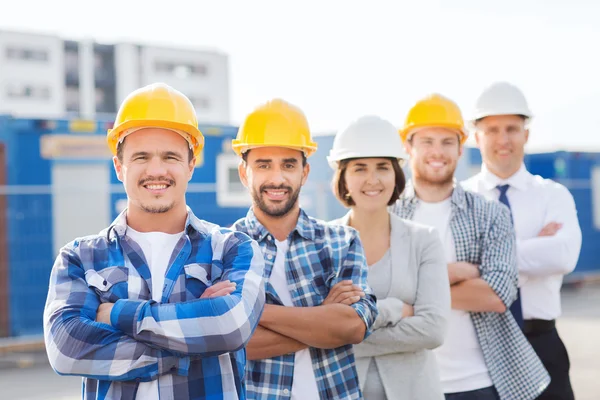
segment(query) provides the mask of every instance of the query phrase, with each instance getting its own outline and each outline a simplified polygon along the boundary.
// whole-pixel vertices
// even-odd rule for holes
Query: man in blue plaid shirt
[[[185,192],[203,143],[192,104],[183,94],[163,84],[154,84],[135,91],[123,102],[108,138],[117,175],[127,191],[128,206],[107,229],[98,234],[77,239],[62,248],[53,267],[44,318],[45,341],[51,366],[61,375],[83,376],[83,399],[144,399],[245,399],[244,375],[246,359],[245,346],[256,328],[264,306],[265,296],[263,277],[264,261],[258,244],[246,235],[198,219],[186,205]]]
[[[249,399],[292,399],[297,400],[334,399],[362,399],[358,381],[352,345],[361,342],[369,333],[377,315],[375,299],[367,285],[367,264],[357,232],[352,228],[328,225],[307,216],[298,204],[299,191],[308,178],[309,168],[306,160],[316,149],[305,117],[299,109],[281,100],[274,100],[259,107],[246,118],[232,147],[242,158],[239,168],[240,179],[251,193],[253,204],[246,217],[238,221],[233,227],[248,234],[259,243],[266,261],[265,270],[267,302],[257,330],[248,345],[247,395]]]
[[[517,279],[515,234],[508,208],[474,193],[465,191],[455,182],[454,173],[467,136],[461,112],[453,101],[438,94],[433,94],[418,101],[408,113],[401,135],[410,159],[412,181],[392,209],[401,217],[435,227],[445,245],[451,291],[451,313],[447,334],[443,345],[434,350],[438,362],[442,386],[447,400],[533,400],[541,394],[551,381],[549,375],[522,332],[509,309],[517,296]]]

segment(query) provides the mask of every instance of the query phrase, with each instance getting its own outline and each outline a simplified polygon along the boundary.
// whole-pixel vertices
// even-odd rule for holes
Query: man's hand
[[[96,322],[104,323],[109,325],[111,324],[110,317],[112,309],[114,305],[114,303],[101,303],[97,311]]]
[[[455,284],[466,280],[478,278],[480,275],[479,270],[477,265],[465,262],[457,262],[453,263],[448,263],[448,273],[449,277],[450,285],[454,285]]]
[[[542,230],[538,233],[538,237],[549,236],[553,236],[562,228],[563,224],[555,222],[551,222],[542,228]]]
[[[402,313],[402,317],[404,318],[414,316],[414,307],[410,305],[405,303],[403,306]]]
[[[351,305],[359,301],[365,294],[359,286],[354,285],[351,280],[346,280],[338,283],[332,287],[327,297],[322,304],[323,305],[339,303],[340,304]]]
[[[207,288],[203,293],[200,298],[206,299],[207,298],[212,298],[229,295],[235,291],[236,287],[236,282],[225,281],[221,281]]]

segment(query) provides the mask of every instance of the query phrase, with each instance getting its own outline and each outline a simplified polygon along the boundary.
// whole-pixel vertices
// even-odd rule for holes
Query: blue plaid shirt
[[[258,244],[243,233],[231,231],[198,219],[189,209],[184,233],[175,247],[166,273],[161,304],[151,300],[152,279],[141,248],[125,234],[127,229],[125,211],[110,226],[99,234],[78,239],[62,248],[54,264],[44,316],[44,332],[48,356],[52,366],[58,374],[83,376],[83,399],[134,399],[139,383],[158,379],[160,399],[245,399],[244,375],[245,367],[245,346],[256,328],[263,309],[265,298],[263,277],[264,260]],[[222,280],[230,280],[238,285],[231,295],[209,299],[199,299],[207,286]],[[98,306],[106,302],[114,303],[110,325],[95,322]]]
[[[481,195],[466,191],[459,185],[455,185],[451,200],[451,216],[450,227],[455,244],[457,261],[479,265],[481,276],[497,294],[507,307],[507,311],[503,313],[485,312],[474,312],[470,313],[489,373],[501,400],[528,400],[537,398],[549,384],[550,377],[508,309],[517,296],[517,279],[515,235],[508,208],[497,202],[487,200]],[[419,201],[412,186],[408,185],[397,203],[391,207],[393,212],[406,219],[412,219]]]
[[[296,227],[289,237],[289,249],[286,256],[286,273],[288,285],[294,306],[299,307],[311,307],[321,305],[334,285],[343,280],[351,280],[362,288],[366,296],[352,306],[365,323],[367,329],[365,337],[369,335],[377,314],[375,298],[367,284],[367,276],[368,268],[358,233],[352,228],[327,224],[309,217],[301,210]],[[314,372],[321,399],[358,399],[362,398],[358,381],[352,344],[332,349],[310,348]],[[248,399],[274,400],[290,398],[294,368],[294,354],[287,354],[269,359],[249,361],[246,378]],[[260,244],[266,260],[265,269],[267,304],[283,305],[269,281],[277,250],[274,239],[250,210],[245,218],[236,222],[234,228],[248,234]]]

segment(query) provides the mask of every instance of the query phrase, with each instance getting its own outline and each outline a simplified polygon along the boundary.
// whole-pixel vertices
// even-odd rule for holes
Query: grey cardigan
[[[440,346],[443,342],[450,311],[450,290],[444,249],[436,229],[402,219],[394,214],[390,214],[391,222],[390,248],[392,261],[392,271],[390,291],[385,299],[377,300],[379,315],[375,323],[373,333],[359,345],[354,346],[359,382],[363,390],[370,361],[374,358],[388,399],[425,400],[443,400],[444,396],[442,391],[436,359],[431,350]],[[401,318],[403,302],[414,306],[414,317]],[[350,214],[330,223],[347,225]]]

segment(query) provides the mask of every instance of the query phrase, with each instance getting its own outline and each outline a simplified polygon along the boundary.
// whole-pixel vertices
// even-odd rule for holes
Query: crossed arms
[[[265,300],[263,278],[264,259],[257,243],[237,232],[226,236],[222,258],[223,272],[222,280],[234,283],[226,296],[206,297],[187,302],[160,304],[150,300],[119,300],[112,306],[100,306],[100,298],[86,281],[82,252],[89,252],[92,244],[85,242],[65,247],[56,259],[51,276],[49,292],[44,315],[44,333],[50,363],[59,374],[82,376],[101,380],[124,381],[130,380],[149,381],[167,372],[186,373],[192,356],[209,357],[238,350],[246,345],[258,323]],[[110,307],[110,318],[106,319],[106,307]],[[214,290],[209,295],[223,294],[218,290]],[[223,289],[227,282],[214,289]]]

